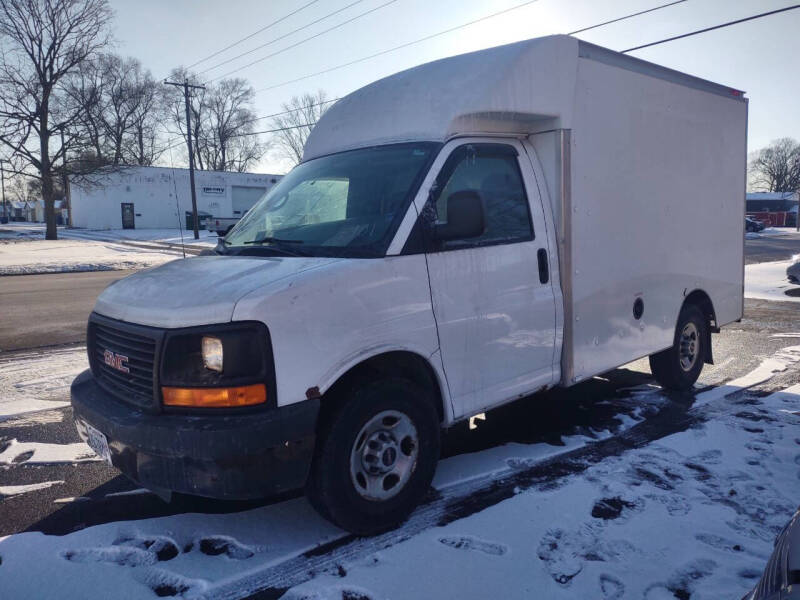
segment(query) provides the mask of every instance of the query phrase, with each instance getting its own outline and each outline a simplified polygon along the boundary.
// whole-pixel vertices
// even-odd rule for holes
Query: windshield
[[[373,147],[344,152],[318,158],[298,165],[258,202],[224,239],[225,253],[242,254],[274,253],[309,256],[376,257],[383,256],[418,186],[427,166],[440,145],[426,142]]]

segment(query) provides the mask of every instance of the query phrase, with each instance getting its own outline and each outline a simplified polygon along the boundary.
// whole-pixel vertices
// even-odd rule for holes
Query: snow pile
[[[753,264],[745,266],[745,289],[744,294],[746,298],[751,298],[778,301],[800,302],[800,286],[790,283],[787,277],[786,270],[795,260],[782,261]]]
[[[0,498],[23,494],[26,493],[46,489],[55,485],[63,484],[64,480],[59,480],[55,481],[47,481],[33,484],[21,485],[0,486]]]
[[[59,408],[70,405],[64,399],[68,394],[69,387],[72,381],[79,373],[88,368],[88,361],[85,346],[50,350],[46,353],[34,352],[17,352],[6,358],[0,359],[0,421],[21,414]]]
[[[769,380],[776,374],[786,371],[790,366],[800,361],[800,345],[785,347],[769,357],[764,359],[757,367],[745,375],[705,392],[698,394],[695,398],[695,405],[703,404],[752,387]],[[792,333],[780,334],[784,337],[800,337],[800,334]]]
[[[39,240],[0,244],[0,275],[15,275],[83,271],[92,271],[138,269],[155,266],[180,257],[180,253],[173,250],[153,248],[143,249],[128,245],[82,240],[61,239],[53,241]]]
[[[103,460],[87,445],[83,443],[59,444],[32,442],[20,442],[15,439],[11,439],[0,454],[0,465],[25,464],[49,464],[91,462]]]
[[[214,247],[217,243],[218,237],[216,233],[204,230],[199,230],[199,240],[194,239],[192,230],[183,230],[182,238],[180,229],[123,229],[101,230],[69,229],[59,232],[61,236],[67,238],[106,241],[147,241],[170,245],[179,245],[183,242],[187,246],[200,246],[206,248]]]

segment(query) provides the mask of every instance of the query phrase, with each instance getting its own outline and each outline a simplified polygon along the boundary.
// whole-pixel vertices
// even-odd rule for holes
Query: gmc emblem
[[[104,350],[104,363],[115,369],[128,374],[130,371],[126,363],[129,361],[128,357],[109,350]]]

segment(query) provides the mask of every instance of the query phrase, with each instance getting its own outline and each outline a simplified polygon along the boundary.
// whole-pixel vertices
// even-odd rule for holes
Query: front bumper
[[[107,437],[112,464],[139,485],[160,492],[176,492],[221,499],[243,499],[260,498],[299,488],[305,484],[313,454],[319,399],[312,399],[263,412],[231,413],[214,415],[148,414],[115,398],[98,385],[88,369],[76,378],[71,387],[71,398],[74,417],[88,423]]]

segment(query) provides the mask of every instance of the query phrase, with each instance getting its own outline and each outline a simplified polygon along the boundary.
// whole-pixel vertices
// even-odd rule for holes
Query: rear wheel
[[[430,487],[439,454],[439,422],[431,393],[407,380],[393,378],[358,385],[348,395],[348,399],[329,419],[320,436],[307,487],[307,494],[313,506],[325,517],[344,529],[360,535],[371,535],[394,527],[405,519],[422,499]]]
[[[706,347],[708,336],[707,331],[708,323],[706,318],[696,305],[688,305],[681,310],[676,328],[673,346],[661,352],[650,356],[650,366],[653,374],[657,380],[664,388],[683,391],[691,389],[701,372],[707,351]]]

